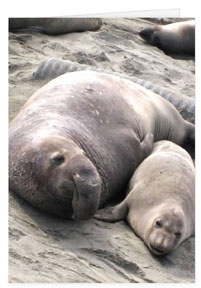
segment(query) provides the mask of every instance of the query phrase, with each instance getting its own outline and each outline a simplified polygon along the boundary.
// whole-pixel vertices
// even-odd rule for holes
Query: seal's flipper
[[[195,159],[195,125],[187,121],[185,121],[186,125],[186,139],[185,137],[184,142],[182,146],[185,150],[187,150],[189,154],[190,154],[193,159]]]
[[[119,204],[115,206],[111,207],[108,207],[100,210],[95,214],[94,218],[98,219],[105,222],[110,222],[112,223],[120,221],[126,219],[128,211],[128,206],[126,202],[124,201]]]

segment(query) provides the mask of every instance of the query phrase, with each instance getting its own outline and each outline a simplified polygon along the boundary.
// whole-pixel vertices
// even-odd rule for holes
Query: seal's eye
[[[180,232],[176,232],[175,234],[176,238],[180,238],[181,237],[181,233]]]
[[[155,222],[155,227],[158,228],[162,228],[163,224],[162,226],[162,221],[158,220]]]
[[[54,156],[54,157],[50,159],[53,164],[57,165],[61,165],[65,160],[64,156],[62,155],[56,155],[58,156]]]

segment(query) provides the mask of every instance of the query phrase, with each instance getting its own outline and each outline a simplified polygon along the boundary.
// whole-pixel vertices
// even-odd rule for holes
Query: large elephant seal
[[[168,54],[186,54],[195,55],[195,20],[190,20],[188,21],[180,22],[164,25],[159,25],[151,27],[146,28],[140,31],[139,35],[150,44],[156,46]]]
[[[39,80],[44,80],[48,79],[50,80],[59,76],[65,73],[69,73],[77,71],[82,71],[87,70],[108,73],[106,74],[111,74],[127,79],[140,85],[154,92],[167,100],[174,105],[177,110],[181,113],[184,111],[186,116],[188,116],[188,120],[191,117],[195,118],[195,99],[191,97],[177,93],[176,94],[170,90],[159,86],[149,81],[144,80],[133,76],[130,76],[116,72],[105,70],[104,71],[100,68],[95,67],[86,65],[71,61],[54,58],[48,58],[40,63],[39,67],[37,69],[33,74],[33,78]]]
[[[150,250],[155,254],[160,255],[168,253],[180,245],[187,238],[194,234],[195,224],[195,199],[194,195],[195,183],[195,174],[193,161],[187,151],[175,144],[169,141],[164,140],[155,143],[152,153],[139,165],[129,183],[128,194],[124,201],[118,205],[108,209],[103,209],[99,211],[95,217],[102,220],[112,222],[118,221],[126,218],[128,222],[136,234],[141,237]]]
[[[51,81],[35,93],[28,101],[10,125],[9,134],[9,169],[10,189],[14,191],[35,206],[45,211],[62,217],[71,218],[73,214],[75,218],[86,219],[94,215],[98,208],[115,195],[124,190],[136,167],[151,153],[153,140],[169,139],[181,145],[189,141],[194,143],[195,129],[194,125],[184,120],[172,105],[156,94],[132,82],[113,75],[89,71],[81,71],[63,75]]]
[[[25,29],[25,31],[32,29],[41,32],[45,34],[54,35],[64,34],[74,32],[93,31],[98,30],[101,26],[103,21],[99,18],[9,18],[9,31],[14,32],[19,31],[23,29]]]

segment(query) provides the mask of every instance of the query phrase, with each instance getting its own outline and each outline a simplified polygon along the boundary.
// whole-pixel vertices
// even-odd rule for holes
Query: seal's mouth
[[[87,220],[93,217],[96,212],[97,211],[101,194],[102,181],[96,168],[90,160],[83,155],[77,155],[72,158],[69,162],[68,167],[71,172],[71,178],[73,185],[73,192],[72,205],[74,214],[73,218],[79,220]]]
[[[167,253],[167,251],[161,250],[152,246],[153,245],[149,244],[149,247],[152,252],[157,255],[162,255]]]
[[[90,215],[92,214],[88,215],[90,214],[78,215],[75,213],[72,214],[72,219],[74,220],[83,221],[88,220],[92,218],[94,214]]]

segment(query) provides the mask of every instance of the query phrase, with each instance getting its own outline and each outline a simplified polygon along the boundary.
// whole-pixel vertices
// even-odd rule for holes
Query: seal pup
[[[89,71],[81,71],[62,75],[48,83],[32,95],[10,125],[9,134],[9,181],[10,189],[18,194],[30,203],[42,210],[58,216],[69,218],[88,219],[94,215],[98,208],[102,207],[108,200],[124,190],[136,167],[152,152],[153,140],[169,139],[181,145],[187,142],[194,143],[194,125],[184,120],[175,108],[164,99],[152,92],[132,82],[113,75]]]
[[[12,32],[22,31],[34,30],[45,34],[52,35],[56,35],[69,33],[74,32],[81,32],[89,30],[90,31],[95,31],[99,29],[102,25],[102,20],[99,18],[9,18],[9,31]]]
[[[186,54],[195,55],[195,20],[190,20],[188,21],[180,22],[163,25],[159,25],[151,27],[148,27],[140,31],[139,34],[142,38],[150,44],[156,46],[167,54]]]
[[[195,226],[195,198],[194,194],[195,186],[195,171],[193,162],[187,151],[175,144],[166,140],[155,142],[152,153],[139,165],[129,183],[127,197],[119,204],[113,207],[100,210],[94,217],[103,221],[114,222],[126,219],[133,230],[144,242],[148,247],[152,253],[159,255],[168,253],[176,248],[187,238],[194,234]]]

